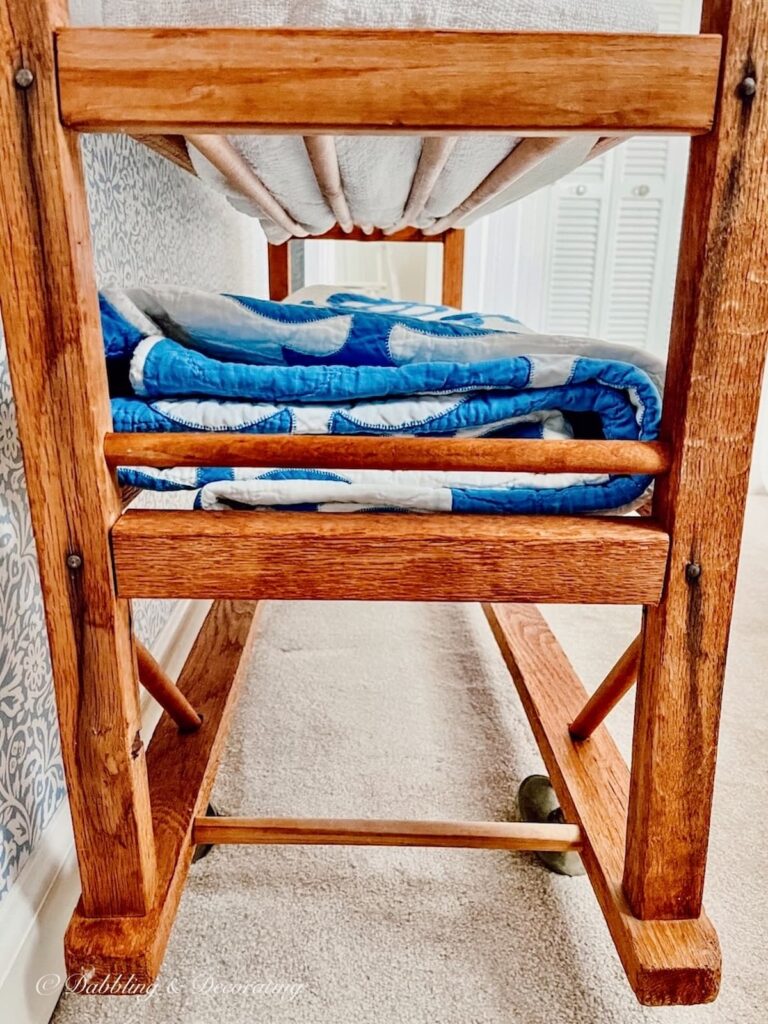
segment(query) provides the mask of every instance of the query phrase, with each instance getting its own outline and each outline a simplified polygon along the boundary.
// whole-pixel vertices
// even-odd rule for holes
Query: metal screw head
[[[34,81],[34,74],[29,68],[23,67],[17,70],[14,77],[14,80],[17,86],[25,89],[30,87]]]
[[[685,576],[688,581],[693,581],[698,580],[701,575],[702,570],[700,564],[692,562],[687,564],[685,568]]]
[[[757,83],[755,78],[751,76],[746,76],[740,84],[740,91],[742,96],[746,97],[750,97],[754,96],[757,90]]]
[[[66,563],[68,567],[73,570],[81,569],[82,563],[82,557],[76,554],[71,554],[67,556]]]

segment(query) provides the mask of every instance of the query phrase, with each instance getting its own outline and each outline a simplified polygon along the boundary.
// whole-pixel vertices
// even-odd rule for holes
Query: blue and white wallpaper
[[[36,561],[4,344],[0,330],[0,900],[10,888],[34,846],[65,797],[53,688]],[[197,180],[122,135],[85,138],[83,142],[99,284],[132,284],[172,281],[190,286],[257,294],[264,289],[265,243],[256,222],[235,213],[224,199],[204,188]],[[134,602],[137,632],[150,644],[170,614],[170,602]]]

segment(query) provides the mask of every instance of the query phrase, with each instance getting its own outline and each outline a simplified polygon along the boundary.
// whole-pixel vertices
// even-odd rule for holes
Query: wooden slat
[[[644,618],[644,648],[638,684],[625,885],[636,914],[651,917],[696,916],[702,903],[723,681],[743,519],[768,335],[768,2],[705,2],[704,24],[727,33],[727,55],[717,124],[712,134],[692,145],[662,423],[663,435],[673,442],[675,454],[671,474],[655,493],[654,512],[670,529],[673,540],[669,577],[663,604]],[[744,90],[742,82],[751,76],[756,89]]]
[[[622,891],[625,831],[630,773],[605,727],[601,725],[586,743],[573,743],[567,728],[588,698],[585,689],[539,611],[529,606],[494,605],[485,609],[494,634],[511,673],[564,814],[582,827],[582,859],[630,982],[640,1001],[650,1005],[708,1002],[716,997],[720,978],[720,954],[716,933],[706,916],[684,921],[641,921],[633,917]]]
[[[87,914],[143,913],[155,895],[155,861],[144,752],[139,735],[140,719],[128,603],[116,599],[108,531],[121,512],[116,484],[102,457],[103,438],[111,423],[84,183],[77,136],[62,129],[58,120],[52,32],[66,20],[66,4],[57,0],[0,3],[0,152],[3,166],[0,175],[0,299],[49,638],[63,761]],[[14,72],[24,66],[35,76],[26,90],[14,84]]]
[[[499,849],[511,851],[567,851],[580,849],[580,832],[577,826],[568,824],[541,824],[494,822],[426,821],[357,819],[245,818],[204,816],[195,819],[193,841],[199,844],[242,844],[408,846],[489,849]]]
[[[655,442],[559,440],[452,439],[376,436],[262,435],[198,433],[110,433],[105,439],[104,450],[108,465],[165,467],[178,466],[288,466],[306,468],[378,468],[511,471],[558,473],[565,472],[657,475],[666,472],[670,457],[667,447]]]
[[[69,28],[57,34],[61,117],[66,125],[88,131],[128,130],[144,133],[239,131],[321,134],[492,131],[519,134],[678,132],[705,132],[712,124],[721,40],[712,36],[368,30],[270,29]]]
[[[158,973],[194,850],[192,832],[194,819],[205,810],[239,690],[245,675],[249,651],[253,641],[256,606],[249,602],[217,602],[210,610],[177,683],[185,698],[203,714],[203,724],[194,732],[182,735],[169,716],[162,717],[147,750],[153,825],[156,843],[159,885],[152,910],[143,917],[113,917],[103,921],[86,918],[80,906],[75,912],[64,940],[68,973],[78,976],[93,969],[95,982],[106,976],[135,976],[138,983],[150,983]]]
[[[128,510],[112,530],[113,552],[121,597],[235,597],[239,598],[464,601],[487,600],[519,600],[548,602],[655,603],[659,600],[665,571],[668,538],[654,523],[641,519],[525,516],[420,515],[244,512],[148,511]]]

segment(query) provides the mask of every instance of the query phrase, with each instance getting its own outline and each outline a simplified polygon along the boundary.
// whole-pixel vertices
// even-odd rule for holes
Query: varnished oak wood
[[[509,471],[559,473],[563,472],[663,474],[670,462],[669,450],[663,445],[653,442],[567,440],[452,439],[378,436],[267,435],[197,432],[193,433],[110,433],[104,440],[105,457],[110,466],[289,466],[307,468],[380,468]]]
[[[201,723],[201,718],[178,687],[163,669],[145,645],[136,639],[135,641],[139,679],[146,690],[161,706],[173,720],[179,728],[188,731],[197,729]]]
[[[267,244],[268,258],[268,272],[269,298],[274,301],[284,301],[291,292],[291,243],[289,239],[280,245]]]
[[[587,693],[539,611],[531,606],[493,605],[485,608],[489,623],[510,671],[536,739],[553,786],[567,819],[580,825],[582,838],[581,856],[627,975],[639,1000],[647,1005],[692,1004],[711,1001],[717,994],[720,978],[720,951],[715,931],[706,916],[680,921],[642,921],[633,916],[622,890],[625,830],[629,788],[629,772],[619,752],[604,726],[600,726],[586,743],[573,743],[567,727],[585,703]]]
[[[113,548],[119,595],[126,597],[219,597],[292,599],[468,601],[485,600],[650,604],[659,600],[665,571],[668,538],[654,523],[639,519],[599,517],[424,515],[301,513],[238,511],[213,512],[128,510],[113,529]]]
[[[201,816],[194,821],[193,842],[200,844],[244,844],[402,846],[496,849],[512,851],[567,851],[580,849],[580,831],[577,826],[568,824],[541,824],[494,822],[424,821],[361,819],[236,818]]]
[[[138,983],[150,983],[157,976],[186,878],[194,848],[192,833],[194,819],[205,810],[237,697],[242,684],[253,639],[256,607],[252,602],[221,602],[213,604],[177,682],[186,699],[203,714],[203,723],[197,731],[181,735],[175,723],[167,715],[162,717],[147,750],[153,823],[156,840],[159,885],[151,911],[143,917],[116,916],[100,920],[86,917],[81,905],[74,914],[65,938],[66,967],[70,975],[93,969],[95,981],[108,975],[135,976]]]
[[[632,687],[636,681],[643,636],[638,635],[621,656],[600,685],[590,697],[586,704],[569,728],[571,736],[577,740],[584,740],[588,738]]]
[[[661,606],[647,611],[637,693],[625,882],[629,902],[639,917],[697,917],[702,901],[723,680],[743,518],[768,331],[768,0],[718,2],[705,3],[704,27],[727,35],[722,92],[714,132],[692,144],[661,432],[674,451],[670,475],[657,483],[653,512],[672,535],[669,573]],[[757,93],[744,95],[740,84],[747,75],[757,79]]]
[[[70,28],[57,33],[61,114],[64,123],[80,130],[152,133],[246,131],[312,134],[493,131],[546,135],[584,131],[603,135],[645,132],[703,132],[712,125],[721,43],[716,36],[363,30],[218,28]]]
[[[116,600],[108,531],[122,510],[118,489],[102,455],[103,437],[112,427],[95,285],[85,192],[77,137],[59,126],[52,33],[66,21],[66,5],[56,0],[0,3],[0,151],[3,160],[0,175],[0,299],[46,616],[64,764],[86,914],[143,914],[154,899],[156,869],[144,751],[139,736],[140,718],[128,602]],[[29,89],[14,85],[14,72],[24,65],[35,75]],[[70,569],[66,559],[73,554],[83,561]]]
[[[450,229],[443,236],[442,294],[442,304],[458,309],[462,309],[463,301],[464,255],[465,243],[464,230]]]

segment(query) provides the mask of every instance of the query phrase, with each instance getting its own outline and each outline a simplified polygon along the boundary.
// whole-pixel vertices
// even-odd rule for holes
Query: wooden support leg
[[[90,916],[144,914],[153,901],[156,884],[156,863],[144,748],[142,744],[128,601],[116,599],[109,532],[120,513],[120,498],[114,478],[103,458],[103,437],[112,427],[93,268],[86,199],[77,137],[59,125],[53,33],[67,21],[64,0],[4,0],[0,5],[0,150],[2,154],[0,240],[0,298],[43,593],[57,701],[63,759],[81,875],[83,913]]]
[[[283,301],[291,291],[291,240],[279,245],[268,244],[269,298],[274,301]]]
[[[714,132],[693,140],[662,426],[663,438],[673,444],[671,474],[657,481],[653,512],[672,535],[668,576],[661,604],[646,611],[637,698],[624,880],[624,889],[635,916],[648,919],[696,918],[701,910],[723,678],[751,452],[768,331],[768,144],[768,1],[706,3],[703,30],[725,36],[724,75]]]
[[[443,237],[442,301],[445,305],[461,309],[463,300],[464,246],[464,231],[459,229],[449,229]]]

